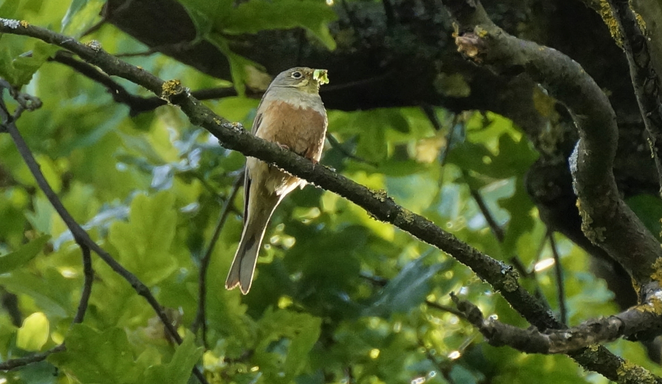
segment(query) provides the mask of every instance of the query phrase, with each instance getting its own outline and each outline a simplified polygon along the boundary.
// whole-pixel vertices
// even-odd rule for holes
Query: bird
[[[306,158],[317,164],[321,158],[328,122],[327,114],[319,93],[320,85],[328,83],[327,70],[304,67],[295,67],[279,73],[271,83],[264,94],[258,107],[251,131],[255,136],[273,142]],[[252,157],[247,157],[244,176],[244,222],[240,241],[224,286],[229,290],[238,286],[244,295],[250,291],[258,256],[266,229],[274,210],[288,194],[298,187],[303,188],[306,182],[274,166]]]

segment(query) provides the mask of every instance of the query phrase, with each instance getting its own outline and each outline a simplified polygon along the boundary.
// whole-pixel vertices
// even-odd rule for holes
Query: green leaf
[[[45,235],[24,245],[17,250],[6,255],[0,256],[0,274],[6,273],[25,264],[39,254],[50,237],[49,235]]]
[[[70,316],[70,312],[73,308],[71,301],[71,292],[78,287],[78,283],[74,280],[65,278],[58,271],[53,268],[49,268],[36,275],[28,272],[22,269],[17,269],[11,272],[0,276],[0,285],[12,293],[25,295],[30,297],[41,310],[49,316],[65,317]]]
[[[281,0],[277,1],[251,0],[242,3],[230,12],[217,15],[216,28],[230,34],[257,33],[264,30],[285,29],[300,27],[307,29],[325,45],[330,50],[335,49],[336,45],[328,30],[328,23],[337,19],[336,13],[322,1]]]
[[[168,383],[169,384],[186,384],[191,374],[192,369],[203,353],[203,348],[195,346],[195,337],[192,333],[188,332],[182,344],[177,347],[173,357],[169,363],[161,365],[150,366],[145,373],[145,380],[141,382],[147,384],[149,383],[158,384]]]
[[[14,0],[4,0],[0,6],[0,17],[9,19],[14,18],[17,10],[18,10],[20,3],[20,1]]]
[[[12,56],[8,49],[0,57],[0,77],[4,78],[11,83],[14,87],[19,88],[29,83],[35,73],[49,58],[53,54],[59,49],[58,47],[41,41],[34,41],[32,48],[29,52],[24,52],[16,56]]]
[[[99,12],[105,2],[101,0],[73,0],[67,10],[67,12],[62,20],[62,32],[68,35],[78,36],[87,30],[100,19]]]
[[[179,0],[179,3],[183,5],[196,28],[198,38],[206,37],[212,30],[214,23],[213,16],[220,12],[219,9],[223,8],[225,11],[229,6],[228,1],[219,0],[215,1],[201,0]]]
[[[265,374],[265,382],[272,383],[288,383],[307,366],[311,349],[320,336],[322,322],[320,318],[304,313],[300,313],[284,310],[274,310],[269,307],[259,322],[257,328],[261,331],[258,336],[259,344],[256,348],[253,363],[265,368],[260,370]]]
[[[77,378],[80,382],[87,383],[109,384],[136,383],[139,367],[135,364],[131,346],[128,341],[125,331],[118,328],[111,328],[103,332],[99,332],[84,324],[73,324],[66,338],[66,351],[50,355],[47,360],[68,374]]]
[[[626,203],[640,219],[652,234],[659,238],[662,237],[662,228],[661,224],[662,212],[662,205],[659,198],[652,195],[640,195],[628,199]]]
[[[221,35],[216,33],[208,35],[208,40],[216,46],[227,58],[230,64],[232,79],[235,89],[240,96],[244,96],[245,92],[245,83],[248,75],[246,69],[249,65],[257,68],[261,68],[260,65],[232,51],[229,45],[229,41]]]
[[[428,255],[421,256],[407,264],[396,277],[391,280],[373,299],[373,304],[364,311],[365,316],[373,316],[388,317],[393,313],[407,313],[413,308],[421,304],[432,288],[429,283],[438,271],[449,267],[449,263],[435,263],[431,265],[427,265],[429,257]]]
[[[17,333],[17,340],[16,342],[18,347],[27,351],[34,351],[32,352],[40,351],[44,344],[48,341],[49,335],[49,321],[45,314],[41,312],[35,312],[26,318]]]
[[[163,191],[151,197],[141,194],[137,195],[132,202],[128,222],[116,222],[111,225],[109,232],[109,241],[119,251],[120,261],[128,269],[134,273],[147,285],[153,285],[164,279],[178,267],[176,258],[169,252],[175,234],[176,216],[176,211],[174,207],[174,195],[168,191]]]

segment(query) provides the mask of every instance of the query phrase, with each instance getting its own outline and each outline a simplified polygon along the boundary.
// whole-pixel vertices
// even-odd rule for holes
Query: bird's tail
[[[247,219],[242,234],[241,239],[232,263],[225,285],[226,289],[232,289],[239,285],[242,294],[246,294],[249,292],[252,282],[258,256],[266,229],[275,205],[270,209],[256,212],[249,210]]]

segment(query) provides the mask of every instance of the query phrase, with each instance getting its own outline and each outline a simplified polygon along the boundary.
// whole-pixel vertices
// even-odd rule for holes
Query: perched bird
[[[251,132],[258,137],[278,144],[316,163],[320,160],[328,122],[326,112],[319,94],[319,86],[328,82],[326,70],[313,69],[304,67],[295,67],[282,72],[272,81],[259,104]],[[306,182],[279,169],[252,157],[247,157],[244,186],[244,224],[240,242],[225,284],[226,290],[239,286],[243,294],[247,294],[251,286],[258,255],[267,225],[276,207],[286,195],[296,188],[305,186]]]

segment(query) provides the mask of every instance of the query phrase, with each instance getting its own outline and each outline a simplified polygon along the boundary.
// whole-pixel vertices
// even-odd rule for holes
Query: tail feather
[[[238,285],[242,293],[247,295],[251,286],[258,256],[266,229],[272,213],[280,200],[275,196],[274,202],[267,199],[260,200],[261,207],[249,207],[248,212],[248,217],[245,223],[241,239],[232,263],[225,285],[226,289],[232,289]],[[251,201],[252,204],[256,202]]]
[[[232,289],[239,285],[242,294],[247,294],[250,289],[262,240],[264,233],[264,229],[261,234],[253,233],[247,236],[244,232],[230,269],[225,285],[226,289]]]

